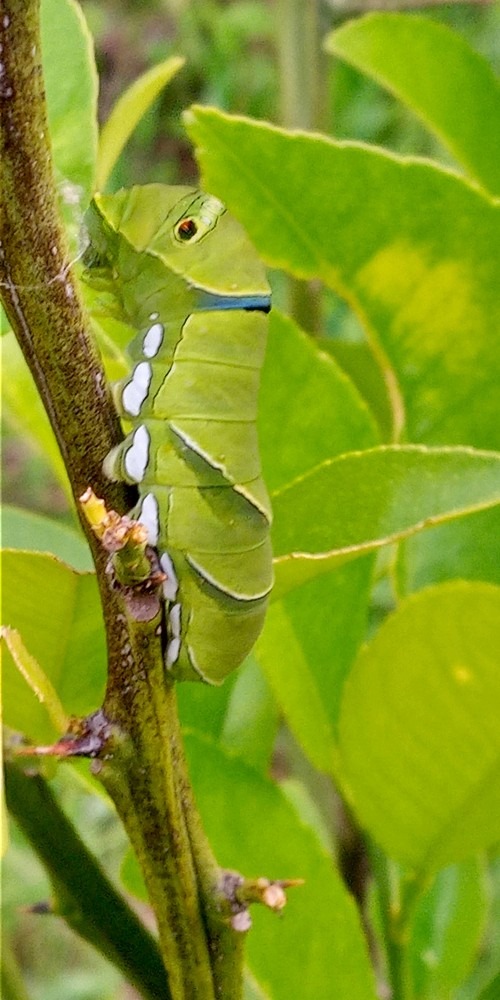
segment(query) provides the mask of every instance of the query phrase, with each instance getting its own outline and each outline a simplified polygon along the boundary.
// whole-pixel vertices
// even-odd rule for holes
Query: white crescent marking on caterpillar
[[[164,333],[164,326],[160,323],[156,323],[149,328],[144,337],[143,344],[143,353],[148,358],[152,358],[156,356],[162,344]]]
[[[168,553],[166,552],[161,555],[160,564],[167,577],[163,584],[163,593],[166,601],[174,601],[178,590],[178,582],[173,563]]]
[[[159,511],[157,499],[152,493],[148,493],[144,498],[142,503],[140,515],[138,519],[145,527],[148,533],[148,540],[150,545],[156,546],[159,535]]]
[[[142,482],[149,460],[150,435],[145,425],[140,425],[135,432],[133,436],[132,445],[126,453],[124,463],[126,472],[130,479],[138,483]]]
[[[149,362],[141,362],[134,368],[132,379],[125,387],[122,394],[122,401],[124,409],[130,414],[134,416],[138,416],[142,405],[147,397],[152,377],[152,369]]]

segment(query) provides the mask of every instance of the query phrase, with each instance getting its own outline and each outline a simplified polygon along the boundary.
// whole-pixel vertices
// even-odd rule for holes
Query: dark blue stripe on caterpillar
[[[200,296],[197,308],[204,311],[217,310],[236,310],[240,309],[248,311],[261,311],[265,313],[269,312],[271,308],[271,300],[270,296],[261,296],[257,295],[243,296],[233,296],[219,295],[200,290]]]

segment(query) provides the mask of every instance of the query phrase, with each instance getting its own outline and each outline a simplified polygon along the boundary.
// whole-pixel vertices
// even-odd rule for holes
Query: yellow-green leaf
[[[390,90],[410,107],[449,149],[465,170],[491,193],[500,195],[500,160],[498,146],[498,136],[500,128],[500,84],[487,62],[469,46],[465,39],[445,26],[422,16],[397,13],[372,13],[365,17],[350,21],[331,33],[326,40],[327,50],[345,60]]]
[[[83,715],[93,711],[100,705],[104,691],[106,668],[106,654],[102,614],[95,574],[77,572],[54,557],[41,553],[5,550],[2,555],[3,595],[2,617],[4,625],[18,630],[26,647],[42,669],[68,714]],[[35,742],[43,743],[58,735],[45,710],[34,696],[7,655],[4,676],[4,721],[11,727],[25,733]]]
[[[500,701],[500,589],[487,584],[456,582],[428,589],[406,600],[362,651],[346,683],[340,719],[340,749],[346,784],[353,804],[363,825],[390,856],[424,873],[464,859],[498,841],[500,826],[500,729],[497,718]]]
[[[140,76],[125,92],[118,100],[114,106],[109,117],[102,130],[99,143],[97,174],[97,190],[103,190],[122,150],[136,126],[157,96],[184,64],[184,59],[180,57],[172,57],[153,67]]]
[[[433,444],[470,444],[480,448],[500,448],[496,376],[500,366],[498,260],[500,253],[500,206],[460,177],[429,162],[401,158],[360,144],[334,141],[318,135],[286,132],[266,124],[221,114],[213,109],[194,107],[187,118],[189,132],[195,142],[205,187],[223,199],[247,230],[265,261],[303,278],[319,277],[350,302],[369,334],[382,346],[392,395],[394,428],[408,439]]]
[[[93,189],[97,149],[97,99],[98,85],[92,39],[80,6],[73,0],[42,0],[40,8],[42,56],[51,142],[61,207],[67,220],[75,226],[87,205]]]
[[[378,448],[345,455],[323,463],[273,495],[274,523],[273,532],[276,578],[275,599],[296,586],[341,564],[412,535],[428,527],[498,505],[500,501],[500,454],[464,448],[427,448],[409,445]]]
[[[40,703],[44,705],[55,729],[62,734],[67,731],[68,717],[63,708],[55,690],[51,682],[36,660],[27,650],[18,631],[3,625],[0,629],[0,643],[5,645],[11,656],[20,674],[38,699]]]

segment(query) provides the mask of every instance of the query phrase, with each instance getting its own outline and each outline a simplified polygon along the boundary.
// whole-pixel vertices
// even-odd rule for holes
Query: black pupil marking
[[[197,232],[197,226],[194,220],[189,218],[180,222],[178,226],[178,235],[181,240],[188,240],[192,238]]]

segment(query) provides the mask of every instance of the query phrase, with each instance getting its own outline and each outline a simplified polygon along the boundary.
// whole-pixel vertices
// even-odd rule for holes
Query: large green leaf
[[[438,873],[432,885],[419,900],[412,923],[409,951],[416,996],[419,1000],[447,1000],[451,991],[462,984],[472,969],[483,935],[487,903],[486,875],[484,861],[474,858],[460,864],[447,867]]]
[[[71,528],[47,517],[34,513],[30,510],[4,505],[0,510],[0,521],[2,528],[2,543],[5,548],[51,553],[74,568],[81,571],[91,571],[93,567],[92,557],[87,543],[82,534]]]
[[[273,539],[277,583],[275,597],[301,583],[348,561],[436,524],[499,504],[500,500],[500,455],[492,452],[477,452],[468,448],[425,448],[421,446],[391,446],[345,455],[322,464],[273,495],[274,516]]]
[[[496,373],[500,366],[500,342],[496,334],[500,319],[497,261],[500,250],[500,207],[455,175],[428,162],[404,159],[354,143],[337,143],[321,136],[293,133],[200,107],[190,111],[187,128],[196,145],[205,187],[219,195],[242,222],[265,260],[302,278],[319,277],[346,298],[384,350],[387,376],[392,387],[395,428],[404,427],[409,440],[493,448],[500,446],[500,424],[497,418]]]
[[[364,633],[370,577],[370,561],[364,560],[340,573],[325,576],[302,587],[269,611],[264,633],[257,647],[257,658],[282,712],[304,750],[319,768],[330,769],[333,750],[333,730],[342,682]],[[339,368],[335,361],[289,319],[274,311],[270,320],[270,333],[259,401],[259,429],[265,479],[270,488],[282,487],[297,476],[314,468],[319,462],[341,453],[370,447],[378,440],[375,424],[365,404],[349,379]],[[314,496],[308,516],[323,522],[324,513]],[[284,517],[295,519],[296,511],[288,508]],[[281,578],[278,574],[277,598]],[[281,516],[278,509],[277,531]]]
[[[447,864],[458,861],[498,841],[500,826],[500,728],[497,723],[500,688],[498,653],[500,646],[500,589],[487,584],[453,583],[427,589],[403,602],[360,655],[345,686],[340,721],[340,750],[347,788],[361,822],[389,855],[423,872],[434,871]]]
[[[328,36],[326,46],[328,50],[370,76],[390,90],[416,112],[423,121],[448,147],[459,163],[482,185],[496,195],[500,194],[500,159],[498,153],[498,133],[500,126],[500,86],[489,65],[468,44],[463,38],[443,25],[421,16],[393,13],[374,13],[343,25]]]
[[[224,748],[243,757],[246,763],[267,772],[271,761],[280,719],[278,707],[270,689],[254,657],[250,656],[245,663],[238,671],[231,691],[220,739]]]
[[[301,1000],[331,1000],[333,983],[337,996],[351,1000],[374,1000],[375,993],[369,961],[356,907],[312,831],[299,821],[293,809],[277,787],[236,758],[224,753],[211,744],[192,735],[187,738],[186,746],[196,797],[207,833],[220,864],[248,875],[275,878],[304,877],[305,886],[290,891],[284,920],[257,907],[252,908],[253,926],[247,938],[247,961],[252,975],[270,1000],[289,1000],[297,995],[298,983]]]
[[[343,683],[365,632],[371,580],[371,560],[365,558],[296,588],[282,600],[272,603],[268,611],[263,632],[256,645],[255,654],[289,726],[302,749],[316,767],[322,771],[338,773],[336,742],[336,728]]]
[[[105,679],[106,654],[101,610],[95,575],[78,573],[54,557],[39,553],[6,550],[2,555],[3,587],[2,624],[17,629],[29,654],[34,657],[54,688],[68,714],[83,715],[97,708],[102,701]],[[4,720],[6,724],[25,733],[35,742],[44,742],[56,735],[43,708],[6,654],[3,687]]]
[[[497,1000],[500,995],[500,971],[491,981],[484,990],[482,990],[478,999],[479,1000]]]
[[[264,475],[269,490],[275,490],[325,460],[348,450],[367,448],[379,442],[376,427],[370,412],[350,380],[339,367],[334,359],[326,353],[290,319],[273,310],[270,317],[269,337],[259,397],[259,434]]]
[[[27,650],[18,631],[8,626],[0,626],[0,636],[3,652],[13,663],[41,704],[43,704],[51,723],[59,733],[65,733],[68,727],[68,717],[63,708],[50,679],[35,659]]]
[[[76,203],[83,212],[93,191],[97,146],[97,76],[94,59],[92,40],[80,7],[74,0],[41,0],[41,34],[43,67],[52,150],[62,204],[70,209]]]

